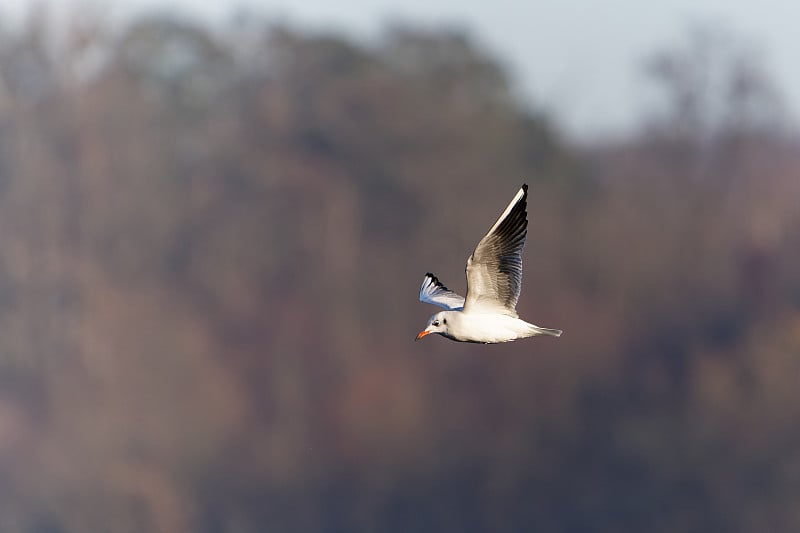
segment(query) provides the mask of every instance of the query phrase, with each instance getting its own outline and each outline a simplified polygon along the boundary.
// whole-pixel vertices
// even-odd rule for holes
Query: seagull
[[[521,291],[522,269],[522,254],[527,232],[527,183],[523,185],[486,235],[482,238],[469,258],[466,265],[467,293],[466,298],[448,289],[431,272],[425,275],[420,290],[420,301],[436,305],[446,309],[431,316],[423,330],[416,337],[416,341],[434,332],[454,341],[490,344],[506,342],[538,335],[560,336],[563,331],[533,325],[519,318],[515,308]]]

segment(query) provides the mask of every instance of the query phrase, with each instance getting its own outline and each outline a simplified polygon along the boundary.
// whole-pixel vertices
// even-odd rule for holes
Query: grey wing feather
[[[489,308],[517,317],[515,309],[521,289],[522,275],[522,256],[527,230],[527,185],[523,185],[517,194],[489,231],[478,244],[467,263],[466,271],[468,287],[465,309]]]
[[[448,310],[459,310],[463,309],[465,300],[464,297],[459,295],[445,287],[433,274],[427,273],[421,285],[419,299],[423,302],[433,304],[444,308]]]

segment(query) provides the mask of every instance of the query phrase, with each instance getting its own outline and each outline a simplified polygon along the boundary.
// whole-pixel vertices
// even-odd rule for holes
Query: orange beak
[[[431,333],[431,332],[427,330],[422,330],[424,331],[419,332],[415,339],[415,340],[419,340],[427,335]]]

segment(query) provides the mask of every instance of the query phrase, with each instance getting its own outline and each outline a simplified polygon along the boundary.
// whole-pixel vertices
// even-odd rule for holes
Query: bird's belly
[[[480,343],[499,343],[506,342],[529,336],[530,332],[530,325],[520,319],[505,315],[485,314],[465,314],[460,317],[460,327],[458,333],[454,336],[455,340]]]

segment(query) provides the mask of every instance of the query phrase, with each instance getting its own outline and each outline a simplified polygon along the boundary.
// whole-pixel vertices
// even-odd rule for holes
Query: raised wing
[[[461,310],[464,306],[465,298],[448,289],[439,281],[437,277],[430,273],[427,273],[422,283],[419,296],[420,301],[436,305],[444,308],[448,310]]]
[[[517,317],[515,309],[521,289],[522,273],[522,254],[527,232],[527,185],[524,184],[490,230],[481,240],[468,260],[466,270],[468,288],[465,306],[465,311],[473,311],[477,308],[485,308]]]

